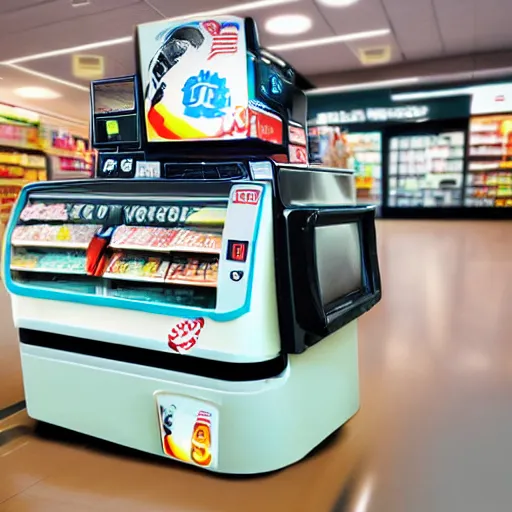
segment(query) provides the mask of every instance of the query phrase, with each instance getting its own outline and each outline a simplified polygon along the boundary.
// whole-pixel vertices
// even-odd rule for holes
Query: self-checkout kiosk
[[[221,473],[249,474],[277,470],[301,459],[355,414],[359,406],[357,318],[374,306],[381,297],[373,207],[356,206],[353,172],[308,167],[305,130],[306,96],[294,86],[295,72],[284,61],[259,47],[254,21],[228,16],[217,16],[195,21],[162,21],[137,27],[138,73],[134,76],[96,82],[91,87],[92,143],[99,153],[96,179],[32,184],[23,189],[7,230],[3,258],[5,284],[11,296],[14,320],[19,332],[27,410],[31,418]]]

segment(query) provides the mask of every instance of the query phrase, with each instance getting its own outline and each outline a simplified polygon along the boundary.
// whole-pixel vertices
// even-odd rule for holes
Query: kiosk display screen
[[[343,224],[315,226],[315,252],[320,293],[322,302],[324,306],[331,304],[348,295],[362,289],[362,269],[359,227],[358,223],[347,223]]]
[[[158,142],[246,138],[248,132],[247,113],[248,103],[248,83],[247,72],[241,72],[247,68],[247,57],[244,19],[232,16],[206,17],[200,21],[180,22],[166,20],[159,22],[145,24],[138,26],[139,55],[147,137],[148,142]]]
[[[96,115],[131,112],[135,110],[135,84],[133,78],[125,81],[101,82],[94,84],[93,90],[94,112]]]

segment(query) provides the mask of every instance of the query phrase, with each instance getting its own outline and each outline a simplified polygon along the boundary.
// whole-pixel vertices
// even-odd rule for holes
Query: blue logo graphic
[[[231,105],[231,97],[229,88],[226,85],[226,79],[219,77],[218,73],[211,74],[209,71],[202,70],[197,76],[190,77],[186,82],[182,90],[184,94],[182,102],[185,107],[185,115],[195,118],[205,117],[210,119],[224,116],[224,110]]]
[[[271,94],[274,95],[279,95],[283,93],[284,86],[282,81],[276,74],[270,76],[270,84]]]

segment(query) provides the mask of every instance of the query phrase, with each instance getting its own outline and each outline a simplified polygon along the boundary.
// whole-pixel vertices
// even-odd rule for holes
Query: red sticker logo
[[[176,352],[181,353],[188,351],[198,343],[199,336],[204,326],[204,318],[196,318],[198,319],[184,320],[176,325],[170,332],[168,336],[168,344],[169,348]]]
[[[218,35],[220,32],[221,25],[216,21],[214,20],[210,20],[203,23],[203,27],[213,36]]]
[[[233,203],[238,204],[257,205],[261,194],[261,189],[239,189],[235,191],[233,198]]]

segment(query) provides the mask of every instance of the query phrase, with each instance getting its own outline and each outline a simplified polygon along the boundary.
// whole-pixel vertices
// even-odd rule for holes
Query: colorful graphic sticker
[[[247,124],[248,88],[247,73],[243,72],[247,67],[244,20],[240,18],[229,16],[220,16],[199,21],[181,22],[164,21],[140,25],[138,30],[147,133],[149,142],[187,140],[218,139],[246,137],[248,129]]]
[[[202,330],[204,326],[204,318],[198,318],[196,319],[186,319],[180,322],[171,329],[168,335],[168,347],[172,350],[179,353],[185,353],[192,349],[197,343]]]
[[[218,451],[218,432],[219,414],[217,409],[214,405],[187,396],[158,393],[156,397],[163,451],[170,458],[203,467],[213,468],[217,467]]]

